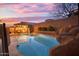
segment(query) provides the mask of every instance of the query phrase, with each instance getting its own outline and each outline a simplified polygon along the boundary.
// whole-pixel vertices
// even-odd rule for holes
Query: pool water
[[[49,36],[43,35],[38,35],[36,36],[29,36],[28,41],[23,43],[19,43],[19,46],[15,48],[17,48],[17,49],[22,55],[27,56],[48,56],[49,54],[50,49],[60,44],[59,43],[57,40],[55,40],[57,39]]]

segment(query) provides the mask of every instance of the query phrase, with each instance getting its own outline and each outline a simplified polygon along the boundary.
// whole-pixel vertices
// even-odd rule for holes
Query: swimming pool
[[[56,39],[56,38],[44,35],[39,35],[35,36],[29,36],[29,38],[27,40],[29,41],[25,42],[19,43],[19,46],[15,48],[17,48],[17,49],[22,55],[27,56],[48,56],[49,54],[50,49],[58,45],[59,45],[59,43]]]

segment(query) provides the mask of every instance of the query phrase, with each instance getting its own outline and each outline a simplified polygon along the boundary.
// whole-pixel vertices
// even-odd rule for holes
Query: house
[[[22,22],[20,23],[14,24],[14,26],[10,26],[9,29],[10,36],[11,35],[17,35],[22,34],[26,34],[30,33],[30,27],[28,26],[32,25],[26,22]]]

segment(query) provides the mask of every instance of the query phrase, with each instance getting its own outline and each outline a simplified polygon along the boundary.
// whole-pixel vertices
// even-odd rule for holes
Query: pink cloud
[[[13,9],[15,12],[20,13],[25,13],[38,12],[51,11],[54,7],[55,5],[51,3],[37,3],[38,4],[34,3],[29,3],[25,4],[26,3],[22,4],[13,4],[5,5]],[[37,5],[39,4],[39,6]],[[41,6],[41,7],[40,8],[40,6]]]
[[[19,16],[22,16],[20,15],[24,16],[29,14],[29,16],[46,16],[47,15],[48,17],[48,13],[52,11],[56,6],[55,4],[49,3],[11,3],[13,4],[9,3],[11,4],[7,3],[9,4],[6,3],[4,4],[0,4],[1,7],[5,8],[6,6],[6,10],[8,7],[8,10],[11,10],[10,12],[8,11],[7,14],[8,12],[14,15],[15,14]],[[49,16],[50,16],[50,15],[49,14]]]

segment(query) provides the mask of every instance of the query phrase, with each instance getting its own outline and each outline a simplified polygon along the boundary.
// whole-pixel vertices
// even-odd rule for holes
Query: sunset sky
[[[56,18],[52,15],[56,15],[54,14],[58,13],[58,10],[63,11],[61,7],[61,4],[47,3],[11,3],[13,4],[9,3],[11,4],[7,3],[3,3],[1,4],[0,2],[0,19],[5,18],[2,20],[6,21],[10,19],[11,17],[11,19],[15,18],[15,20],[10,20],[13,21],[25,21],[38,22],[44,21],[46,19],[50,19],[48,18],[54,19]],[[8,18],[8,19],[7,20],[7,18]],[[16,19],[17,18],[19,19]]]

